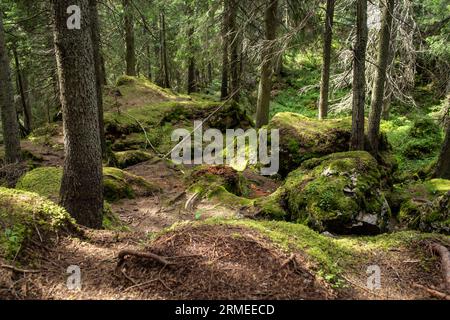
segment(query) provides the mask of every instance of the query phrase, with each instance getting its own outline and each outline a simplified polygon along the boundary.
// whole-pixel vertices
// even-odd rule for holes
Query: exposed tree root
[[[446,287],[447,291],[450,292],[450,254],[448,250],[445,246],[442,245],[437,243],[433,243],[432,245],[431,243],[431,249],[433,252],[441,257],[441,267]]]
[[[131,250],[126,250],[126,249],[119,252],[118,257],[119,260],[117,266],[120,267],[123,263],[125,259],[126,256],[132,256],[139,257],[141,258],[154,260],[164,265],[171,265],[172,263],[168,261],[163,257],[157,255],[150,252],[142,252]]]
[[[445,300],[450,300],[450,295],[443,293],[434,289],[428,288],[422,285],[414,283],[413,286],[424,290],[434,297]]]
[[[2,265],[1,263],[0,268],[6,269],[20,273],[38,273],[43,272],[40,270],[36,270],[22,269],[15,267],[11,265],[3,264]]]

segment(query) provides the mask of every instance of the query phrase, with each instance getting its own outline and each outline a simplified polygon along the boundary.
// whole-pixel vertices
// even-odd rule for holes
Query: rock
[[[388,204],[380,188],[380,173],[377,167],[377,162],[369,153],[362,151],[331,154],[320,159],[315,158],[304,162],[300,168],[290,173],[282,187],[269,197],[256,203],[261,209],[261,213],[277,219],[283,219],[306,224],[319,232],[327,231],[338,234],[376,234],[386,231],[391,212]]]

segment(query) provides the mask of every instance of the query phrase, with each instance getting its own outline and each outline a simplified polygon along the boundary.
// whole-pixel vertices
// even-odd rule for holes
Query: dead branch
[[[169,265],[173,264],[165,259],[165,258],[150,252],[141,252],[132,250],[128,250],[126,249],[119,252],[118,257],[119,261],[118,262],[118,266],[122,265],[126,256],[133,256],[141,258],[154,260],[164,265]]]
[[[440,256],[441,260],[441,267],[447,291],[450,292],[450,254],[448,250],[445,246],[442,245],[437,243],[434,243],[430,246],[432,251],[436,254]]]
[[[445,300],[450,300],[450,295],[443,293],[434,289],[428,288],[424,286],[419,284],[413,283],[413,286],[424,290],[434,297]]]
[[[0,268],[6,269],[17,272],[22,273],[38,273],[42,272],[41,270],[37,270],[23,269],[18,268],[11,265],[3,264],[2,265],[1,263]]]

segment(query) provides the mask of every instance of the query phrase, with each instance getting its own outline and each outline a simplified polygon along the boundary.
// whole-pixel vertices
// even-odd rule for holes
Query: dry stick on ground
[[[119,261],[118,262],[118,266],[122,265],[123,262],[126,256],[132,256],[139,257],[141,258],[154,260],[164,265],[170,265],[174,264],[170,262],[165,259],[165,258],[155,254],[148,252],[141,252],[133,250],[128,250],[126,249],[119,252],[118,257]]]
[[[3,264],[2,265],[1,263],[0,268],[6,269],[17,272],[22,273],[40,273],[43,271],[39,270],[34,270],[22,269],[15,267],[11,265]]]
[[[425,287],[425,286],[415,283],[413,283],[413,286],[424,290],[434,297],[441,299],[448,300],[450,300],[450,295],[448,295],[439,291]]]
[[[447,291],[450,292],[450,254],[448,250],[445,246],[442,245],[437,243],[433,243],[430,247],[433,252],[437,254],[441,257],[441,267]]]

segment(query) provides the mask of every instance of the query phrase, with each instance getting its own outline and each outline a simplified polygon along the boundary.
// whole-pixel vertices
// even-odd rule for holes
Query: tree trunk
[[[230,94],[234,102],[239,102],[239,61],[238,48],[239,48],[237,27],[236,25],[237,9],[238,7],[237,0],[230,0],[229,5],[230,5],[229,12],[229,35],[230,57],[230,75],[231,79]]]
[[[0,10],[0,105],[1,117],[3,132],[3,137],[5,148],[5,164],[20,162],[21,156],[19,126],[17,120],[17,113],[14,105],[13,90],[11,79],[10,61],[7,53],[3,23],[2,13]]]
[[[187,86],[187,90],[188,94],[190,94],[194,92],[197,92],[196,68],[194,54],[195,56],[194,47],[192,42],[192,38],[194,34],[194,28],[190,27],[187,32],[189,53],[188,64]],[[188,14],[190,15],[193,13],[189,12]]]
[[[13,52],[16,70],[17,84],[17,90],[20,96],[23,112],[24,121],[25,135],[27,135],[31,132],[32,128],[32,118],[31,107],[29,104],[25,86],[25,81],[20,63],[18,54],[16,48],[13,48]]]
[[[124,16],[125,41],[126,45],[126,75],[131,76],[136,76],[136,64],[135,49],[134,28],[134,24],[132,10],[132,5],[131,0],[123,0]]]
[[[327,118],[328,112],[329,100],[329,82],[330,74],[331,56],[331,52],[333,24],[334,14],[335,0],[327,0],[326,14],[324,36],[323,59],[320,93],[319,108],[319,119],[323,119]]]
[[[92,43],[93,49],[95,70],[96,84],[97,102],[98,116],[99,130],[101,145],[102,154],[105,159],[106,156],[106,143],[104,127],[103,110],[103,83],[104,79],[102,67],[102,60],[100,48],[100,30],[98,14],[97,5],[97,0],[89,0],[90,9],[91,29]]]
[[[352,127],[352,131],[350,147],[353,150],[364,150],[364,124],[365,120],[364,116],[365,102],[365,66],[366,50],[368,38],[367,15],[367,0],[359,0],[356,2],[357,8],[357,28],[356,41],[354,50],[353,73],[353,94]]]
[[[450,179],[450,121],[447,121],[446,126],[446,134],[445,138],[440,154],[435,170],[434,176],[437,178]],[[450,81],[447,87],[447,99],[449,105],[450,103]]]
[[[229,0],[223,0],[223,10],[222,33],[222,65],[221,88],[221,100],[226,100],[228,97],[228,78],[229,60],[228,56],[229,36],[229,7],[230,5]]]
[[[163,11],[161,11],[160,14],[160,49],[161,71],[161,83],[162,87],[166,88],[170,88],[169,75],[167,58],[166,37],[165,15]]]
[[[265,41],[262,52],[262,59],[261,73],[258,93],[256,117],[256,126],[259,128],[268,123],[269,117],[269,110],[271,90],[272,85],[271,76],[273,70],[274,54],[274,50],[275,46],[274,42],[276,34],[276,28],[277,24],[276,20],[277,14],[278,0],[267,0],[267,6],[266,4],[264,23],[265,21]]]
[[[79,224],[89,227],[102,228],[103,192],[102,161],[98,117],[95,62],[91,34],[89,14],[81,14],[81,30],[71,30],[67,28],[67,8],[74,3],[70,0],[52,0],[52,12],[55,25],[54,31],[55,46],[61,94],[60,95],[63,113],[64,142],[65,154],[63,173],[60,192],[60,202]],[[89,0],[84,0],[76,1],[82,12],[89,12]]]
[[[393,18],[392,13],[394,9],[395,1],[393,0],[387,0],[383,12],[381,26],[379,34],[379,47],[377,61],[377,68],[374,85],[372,90],[371,109],[369,118],[368,135],[370,146],[370,148],[374,155],[378,154],[380,127],[380,123],[383,107],[385,88],[386,76],[390,53],[390,42],[392,22]]]

